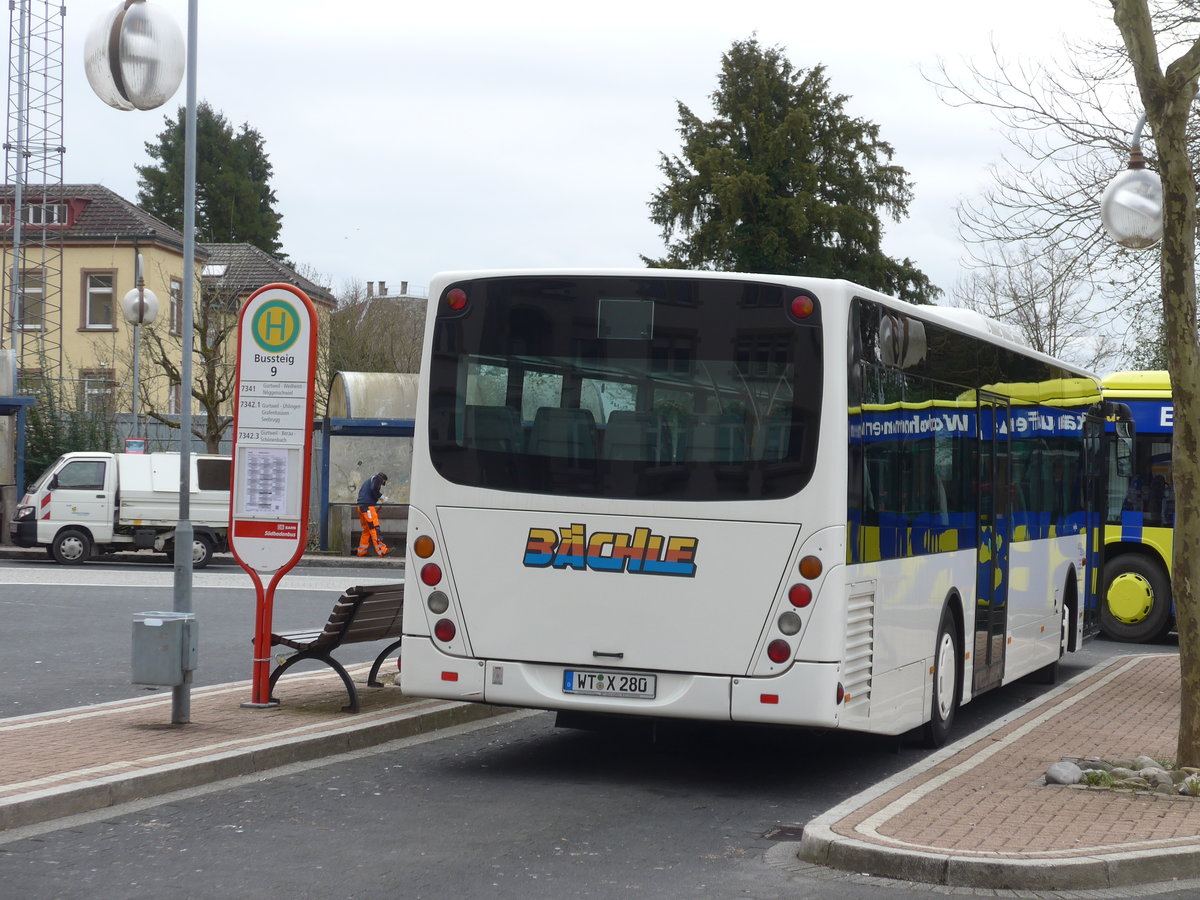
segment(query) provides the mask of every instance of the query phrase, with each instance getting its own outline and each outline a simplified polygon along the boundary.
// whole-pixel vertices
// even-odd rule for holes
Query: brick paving
[[[1200,798],[1044,786],[1043,775],[1049,766],[1066,756],[1129,759],[1142,754],[1173,760],[1178,726],[1179,686],[1178,656],[1162,654],[1116,661],[911,778],[829,825],[841,837],[906,851],[1003,860],[1065,860],[1088,856],[1200,846]]]
[[[496,714],[496,707],[408,698],[392,685],[372,689],[365,684],[371,663],[346,667],[359,690],[360,712],[343,712],[347,697],[342,681],[330,670],[286,674],[275,689],[282,704],[269,708],[242,708],[251,698],[250,681],[192,689],[189,724],[172,725],[170,691],[134,699],[0,720],[0,830],[275,767],[286,763],[326,756]]]

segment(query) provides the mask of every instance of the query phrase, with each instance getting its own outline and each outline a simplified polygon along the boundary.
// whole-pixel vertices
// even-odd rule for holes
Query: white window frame
[[[114,370],[108,369],[97,369],[81,372],[80,377],[82,398],[81,407],[83,412],[91,414],[103,412],[111,412],[115,410],[116,392],[116,383]]]
[[[169,334],[179,336],[182,332],[182,313],[183,289],[182,280],[171,278],[169,284]]]
[[[24,223],[35,227],[54,226],[62,226],[68,224],[68,207],[66,203],[54,202],[46,203],[31,203],[23,207],[23,213],[22,218]]]
[[[112,271],[84,272],[84,295],[83,326],[84,330],[109,331],[116,331],[116,305],[115,296],[116,274]],[[106,293],[109,310],[109,321],[105,323],[93,321],[94,301],[98,301]],[[93,286],[93,278],[106,278],[110,281],[107,286]]]

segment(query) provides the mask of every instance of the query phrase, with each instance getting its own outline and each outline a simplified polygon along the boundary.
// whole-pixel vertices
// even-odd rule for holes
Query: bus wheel
[[[92,554],[92,542],[87,533],[78,529],[68,528],[60,532],[54,539],[51,545],[51,552],[54,558],[58,563],[68,565],[79,564],[89,559]]]
[[[1105,636],[1113,640],[1138,643],[1159,640],[1168,633],[1170,626],[1171,592],[1169,580],[1161,566],[1139,554],[1122,554],[1108,561],[1104,568],[1104,587],[1100,608],[1100,627]]]
[[[951,730],[961,695],[960,659],[962,655],[957,631],[952,614],[948,607],[943,613],[934,654],[933,673],[933,686],[930,718],[923,730],[923,745],[932,748],[938,748],[944,745]]]

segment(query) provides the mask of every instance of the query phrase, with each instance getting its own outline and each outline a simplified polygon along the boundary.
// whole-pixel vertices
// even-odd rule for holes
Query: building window
[[[169,328],[171,335],[178,335],[182,333],[182,282],[173,278],[170,281]]]
[[[27,224],[34,226],[59,226],[68,224],[68,208],[66,203],[33,203],[23,207],[23,221]]]
[[[44,273],[39,270],[22,270],[20,274],[20,295],[16,327],[25,331],[39,331],[43,329],[46,315],[45,300],[45,282]]]
[[[46,388],[45,378],[41,369],[23,369],[18,370],[18,395],[40,396],[45,392]]]
[[[114,330],[114,273],[109,272],[84,273],[83,321],[82,328],[94,330]]]
[[[23,203],[21,211],[21,220],[23,224],[36,227],[53,226],[63,227],[70,225],[70,204],[63,202],[39,202]],[[13,223],[13,203],[0,204],[0,227],[11,227]]]
[[[98,369],[100,370],[81,371],[80,376],[80,408],[82,412],[90,414],[109,413],[115,410],[115,391],[116,385],[114,373],[111,369]]]
[[[179,381],[173,381],[169,384],[168,395],[168,414],[173,415],[177,415],[181,414],[181,386]]]

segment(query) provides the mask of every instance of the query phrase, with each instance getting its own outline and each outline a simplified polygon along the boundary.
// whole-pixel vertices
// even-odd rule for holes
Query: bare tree
[[[990,317],[1007,321],[1018,326],[1028,344],[1039,351],[1094,369],[1106,368],[1121,352],[1116,340],[1102,325],[1092,307],[1098,288],[1085,270],[1086,262],[1055,247],[1035,248],[1027,242],[1011,245],[999,244],[993,247],[985,263],[960,280],[953,292],[958,303]]]
[[[201,415],[193,418],[192,434],[204,442],[208,452],[216,453],[233,417],[229,413],[236,388],[235,333],[238,325],[239,297],[203,284],[196,290],[193,329],[193,377],[189,396],[198,403]],[[184,393],[181,388],[182,340],[178,321],[172,322],[169,313],[148,326],[143,326],[143,351],[149,363],[144,370],[153,374],[140,380],[140,405],[148,417],[173,429],[179,429],[178,408],[172,412],[154,406],[154,396],[177,392],[182,403]]]
[[[1181,703],[1176,765],[1200,766],[1200,563],[1200,333],[1197,327],[1196,281],[1197,187],[1194,163],[1188,152],[1188,124],[1200,76],[1200,38],[1195,38],[1197,5],[1194,1],[1158,5],[1153,15],[1146,0],[1110,0],[1154,139],[1163,187],[1163,235],[1160,258],[1163,318],[1168,338],[1166,348],[1175,409],[1172,454],[1176,498],[1172,582],[1180,649]],[[1164,68],[1160,53],[1174,59]]]
[[[1008,60],[993,46],[990,68],[970,64],[964,77],[954,76],[944,62],[932,80],[944,100],[953,105],[974,105],[988,110],[1002,125],[1012,152],[991,169],[992,187],[959,205],[960,233],[974,265],[986,269],[1013,257],[1039,263],[1048,280],[1066,275],[1089,287],[1076,295],[1087,302],[1075,315],[1082,323],[1090,314],[1093,328],[1134,334],[1128,324],[1159,320],[1156,253],[1134,253],[1112,243],[1101,232],[1097,210],[1099,198],[1113,173],[1114,162],[1126,152],[1129,130],[1141,109],[1132,84],[1129,58],[1120,47],[1100,43],[1068,42],[1054,66]],[[1133,357],[1136,345],[1127,341],[1124,353]],[[1153,336],[1159,329],[1152,327],[1139,336]],[[1195,158],[1200,160],[1200,145],[1194,144]]]
[[[360,282],[351,282],[342,289],[337,309],[329,316],[327,353],[325,364],[330,374],[337,371],[385,372],[412,373],[419,371],[425,319],[426,300],[418,298],[367,297]]]

